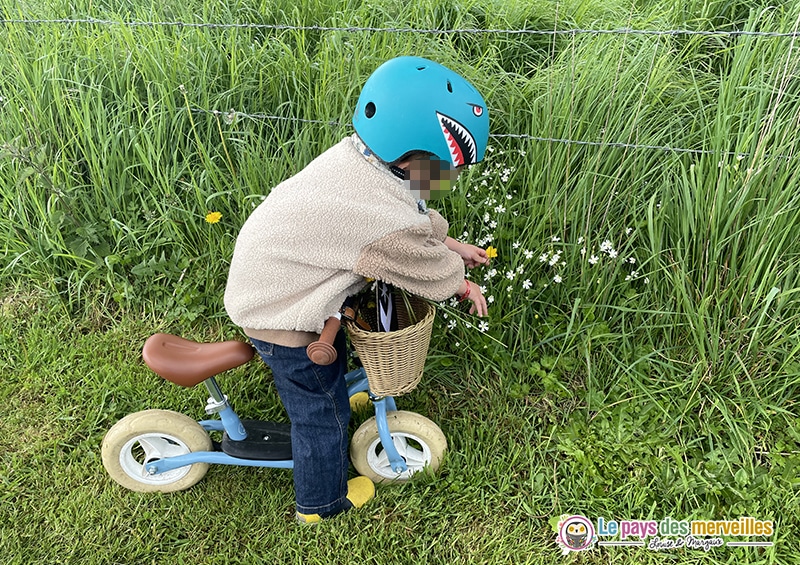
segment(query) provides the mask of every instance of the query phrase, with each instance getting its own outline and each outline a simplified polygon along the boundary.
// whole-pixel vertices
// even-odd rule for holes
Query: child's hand
[[[463,247],[461,255],[467,268],[473,268],[479,265],[488,264],[490,260],[485,250],[479,247],[469,244],[462,244]]]
[[[449,249],[458,253],[462,258],[466,267],[473,268],[479,265],[488,264],[490,260],[485,250],[479,247],[457,241],[448,237],[445,243]]]
[[[469,300],[473,303],[469,311],[470,314],[477,314],[480,318],[488,314],[488,306],[485,298],[482,294],[480,286],[472,281],[465,280],[462,286],[459,290],[460,300]]]

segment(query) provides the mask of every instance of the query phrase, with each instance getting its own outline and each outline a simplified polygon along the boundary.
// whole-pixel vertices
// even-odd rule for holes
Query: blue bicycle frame
[[[254,460],[234,457],[220,451],[201,451],[173,457],[168,457],[146,462],[144,468],[149,475],[155,475],[197,463],[292,469],[293,460]],[[240,441],[247,437],[247,433],[241,421],[212,377],[204,382],[211,395],[209,406],[221,419],[205,420],[198,422],[206,431],[226,432],[231,440]],[[389,428],[387,417],[389,412],[397,410],[394,397],[375,397],[370,394],[374,408],[377,427],[382,446],[393,471],[399,474],[408,471],[408,466],[395,447]],[[345,375],[349,397],[360,392],[369,392],[366,374],[362,367]]]

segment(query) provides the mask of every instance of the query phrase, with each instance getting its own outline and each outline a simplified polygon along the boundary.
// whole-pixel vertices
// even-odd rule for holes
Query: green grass
[[[7,411],[0,426],[0,549],[11,563],[251,562],[260,556],[289,561],[555,562],[551,518],[573,512],[619,519],[722,519],[748,515],[777,521],[776,548],[661,554],[610,547],[571,560],[587,562],[797,562],[799,433],[797,406],[800,372],[798,116],[797,37],[591,34],[568,35],[432,34],[122,25],[131,20],[378,27],[520,29],[618,29],[797,32],[798,7],[789,1],[766,7],[757,1],[651,2],[425,2],[281,1],[48,2],[0,0],[3,19],[99,18],[120,24],[0,24],[0,285],[2,289],[0,398]],[[360,86],[378,63],[400,54],[419,54],[445,63],[474,81],[489,102],[493,133],[590,142],[583,144],[496,137],[486,162],[463,175],[453,196],[436,204],[450,221],[452,236],[498,248],[497,260],[474,273],[493,300],[485,333],[461,313],[441,311],[423,385],[400,403],[439,422],[452,446],[442,475],[383,489],[369,510],[310,531],[293,525],[291,479],[286,472],[215,468],[196,488],[173,496],[145,496],[122,492],[105,477],[99,459],[100,438],[118,418],[142,408],[171,408],[201,417],[202,395],[161,384],[137,359],[144,338],[162,328],[204,340],[238,335],[225,316],[221,298],[234,239],[244,219],[267,191],[350,131],[348,123]],[[266,371],[255,365],[223,381],[240,412],[251,417],[282,417]],[[203,221],[209,210],[223,213],[218,225]]]
[[[154,330],[174,329],[155,317],[110,321],[99,314],[93,319],[72,320],[48,309],[43,298],[19,292],[7,295],[0,320],[3,338],[0,354],[5,366],[2,393],[6,409],[0,434],[2,496],[0,538],[6,563],[170,563],[174,562],[245,563],[267,559],[290,562],[463,563],[551,563],[558,560],[550,520],[564,512],[582,511],[592,516],[660,519],[667,515],[683,519],[753,515],[777,520],[776,548],[766,551],[728,549],[707,557],[701,551],[681,554],[680,563],[758,563],[791,562],[797,505],[796,476],[792,456],[765,455],[757,465],[732,458],[730,445],[708,446],[709,438],[678,436],[656,424],[666,416],[654,404],[635,397],[619,406],[595,412],[578,409],[581,399],[514,393],[503,378],[461,371],[455,386],[448,381],[446,369],[435,372],[414,393],[400,400],[401,406],[427,415],[439,423],[451,443],[446,465],[437,477],[422,477],[404,486],[380,486],[377,498],[365,509],[312,529],[294,524],[291,478],[287,471],[215,467],[192,490],[168,495],[145,495],[123,491],[103,473],[98,446],[108,428],[123,415],[146,407],[174,409],[201,417],[205,395],[166,384],[144,367],[138,353],[142,341]],[[220,379],[243,416],[283,420],[282,410],[263,365],[255,362]],[[587,564],[629,559],[644,563],[664,562],[665,557],[640,550],[610,549],[583,557]],[[199,326],[182,327],[184,334],[205,339],[232,337],[230,328]],[[714,437],[726,436],[724,424]],[[353,427],[367,416],[357,415]]]

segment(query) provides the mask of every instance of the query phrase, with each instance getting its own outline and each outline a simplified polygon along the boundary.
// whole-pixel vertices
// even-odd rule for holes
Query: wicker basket
[[[409,302],[418,322],[412,325],[404,301],[395,296],[399,330],[388,332],[374,332],[364,331],[351,322],[347,323],[350,339],[365,369],[371,393],[380,396],[397,396],[412,391],[421,380],[430,341],[435,311],[430,304],[419,298],[411,296]]]

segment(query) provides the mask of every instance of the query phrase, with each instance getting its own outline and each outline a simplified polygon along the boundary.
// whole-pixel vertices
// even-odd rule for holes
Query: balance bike
[[[112,479],[127,489],[140,492],[171,492],[187,489],[202,479],[211,464],[292,469],[291,424],[239,419],[214,376],[249,362],[256,352],[249,344],[238,341],[199,343],[169,334],[158,333],[150,337],[143,348],[143,360],[156,374],[180,386],[191,387],[203,383],[210,395],[204,411],[215,419],[197,421],[179,412],[153,409],[137,412],[124,417],[108,431],[102,442],[102,463]],[[356,471],[376,482],[409,480],[412,475],[426,467],[436,472],[447,447],[446,439],[438,426],[427,418],[413,412],[398,411],[393,396],[378,397],[370,393],[365,371],[360,367],[345,376],[351,403],[360,398],[370,400],[376,414],[359,427],[351,439],[350,456]],[[212,441],[209,432],[222,432],[221,443]]]

